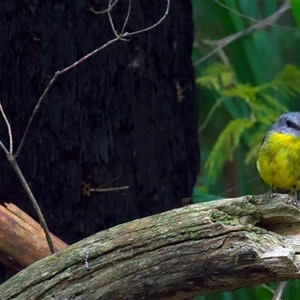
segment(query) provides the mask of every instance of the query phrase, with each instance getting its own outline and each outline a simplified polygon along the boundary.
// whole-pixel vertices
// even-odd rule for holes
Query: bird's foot
[[[293,205],[295,207],[299,210],[299,202],[297,198],[297,192],[295,191],[288,194],[290,195],[284,200],[286,200],[286,204],[291,205],[289,206]]]
[[[274,193],[273,195],[273,190],[271,189],[263,196],[262,201],[269,203],[271,199],[275,197]]]

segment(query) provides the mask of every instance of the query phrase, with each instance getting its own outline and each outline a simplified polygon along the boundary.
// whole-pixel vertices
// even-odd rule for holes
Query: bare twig
[[[118,37],[112,40],[111,40],[105,44],[86,55],[71,65],[60,71],[56,71],[54,76],[52,78],[44,91],[42,95],[39,99],[29,120],[24,133],[22,137],[22,139],[15,155],[13,155],[17,158],[23,146],[29,130],[33,120],[37,112],[41,105],[44,98],[58,77],[65,73],[74,68],[87,59],[108,46],[120,39]]]
[[[111,28],[113,32],[116,37],[119,37],[119,35],[116,30],[114,25],[110,11],[109,9],[108,13],[108,17],[110,22]],[[109,1],[109,7],[111,4],[112,0]]]
[[[9,152],[0,139],[0,146],[6,154],[7,158],[20,181],[22,186],[30,199],[37,214],[40,222],[40,224],[43,229],[50,249],[53,254],[55,251],[48,227],[38,204],[18,165],[17,162],[17,158],[24,145],[27,136],[33,121],[41,105],[43,100],[59,76],[71,70],[89,58],[110,45],[119,40],[123,40],[127,41],[126,37],[129,38],[133,35],[147,31],[159,25],[166,17],[168,13],[170,4],[170,0],[167,0],[167,7],[164,16],[157,22],[153,25],[144,29],[130,33],[124,33],[125,28],[129,19],[131,8],[131,0],[129,2],[128,11],[120,35],[116,34],[113,25],[112,26],[113,30],[117,37],[109,41],[100,47],[96,49],[62,70],[56,71],[38,101],[30,117],[21,140],[21,141],[15,154],[13,154],[13,141],[10,124],[0,102],[0,110],[3,118],[8,128],[9,142],[10,145]],[[106,12],[110,15],[111,8],[119,1],[117,0],[113,2],[110,0],[108,9],[101,12],[96,12],[92,6],[89,10],[96,14],[100,14]],[[127,186],[123,187],[102,189],[93,189],[98,192],[120,190],[130,188]],[[113,24],[112,20],[110,24]]]
[[[226,99],[226,97],[222,97],[220,98],[215,102],[213,106],[210,110],[206,117],[206,118],[201,126],[199,127],[198,132],[199,133],[201,133],[206,127],[208,123],[213,115],[215,111]]]
[[[115,5],[117,4],[118,0],[115,0],[108,8],[101,11],[96,11],[92,5],[89,9],[92,13],[97,14],[102,14],[110,12]]]
[[[38,204],[30,188],[27,183],[27,182],[22,173],[19,167],[15,158],[12,154],[8,153],[7,158],[18,177],[24,190],[25,190],[32,203],[35,210],[38,216],[39,220],[41,226],[44,231],[46,239],[48,243],[52,255],[55,251],[52,239],[51,238],[50,233],[45,220]]]
[[[11,154],[9,152],[1,141],[0,142],[0,147],[2,148],[6,155]]]
[[[131,36],[134,35],[144,32],[148,31],[158,26],[167,16],[169,12],[170,4],[170,0],[167,0],[167,6],[164,14],[160,20],[154,24],[144,29],[143,29],[129,33],[124,33],[123,37],[125,34],[126,36],[126,34]]]
[[[116,37],[120,37],[120,40],[125,41],[129,41],[130,39],[122,37],[123,34],[126,26],[128,22],[130,14],[132,1],[130,0],[129,0],[128,9],[126,17],[121,31],[119,35],[117,31],[115,28],[110,11],[108,11],[108,15],[111,26],[113,32]],[[112,0],[110,0],[109,3],[110,6],[112,1]]]
[[[38,216],[40,224],[44,232],[47,241],[51,252],[52,254],[55,252],[52,239],[51,239],[49,230],[46,223],[42,213],[37,202],[22,173],[17,163],[16,158],[13,154],[13,139],[11,130],[11,126],[7,118],[2,106],[1,101],[0,104],[0,110],[3,118],[7,126],[9,138],[9,152],[6,148],[2,142],[0,140],[0,145],[6,155],[8,160],[16,174],[21,183],[21,184],[28,196],[31,201],[36,212]]]
[[[123,34],[125,30],[125,28],[128,22],[131,10],[132,0],[129,0],[128,10],[127,13],[122,29],[120,34],[123,35]]]
[[[3,109],[1,101],[0,102],[0,109],[3,119],[4,119],[7,126],[9,138],[9,153],[12,154],[13,152],[13,140],[12,136],[11,127],[9,122]]]
[[[83,182],[83,186],[82,191],[83,195],[90,197],[91,196],[91,192],[109,192],[123,190],[131,188],[129,187],[131,186],[126,186],[107,188],[103,188],[106,186],[119,179],[122,176],[119,176],[115,178],[96,188],[92,188],[89,183]]]
[[[124,186],[122,187],[106,188],[91,188],[90,187],[89,192],[107,192],[114,191],[125,190],[131,188],[128,186]]]
[[[290,2],[286,1],[284,3],[275,13],[244,30],[228,36],[222,39],[213,41],[211,40],[203,40],[204,43],[208,45],[216,45],[217,47],[206,55],[194,63],[194,67],[195,66],[201,63],[213,55],[218,52],[229,44],[238,39],[251,33],[256,30],[269,26],[273,23],[285,12],[290,9]]]
[[[33,120],[36,114],[42,103],[42,102],[49,90],[57,79],[58,77],[76,67],[84,61],[91,57],[100,51],[104,49],[117,41],[127,37],[151,30],[157,26],[165,19],[168,14],[170,5],[170,0],[167,0],[167,6],[164,14],[161,19],[160,19],[154,24],[146,28],[136,31],[130,33],[126,32],[119,36],[109,41],[100,47],[94,50],[75,62],[64,69],[60,71],[57,71],[48,84],[42,95],[39,99],[29,120],[16,153],[14,156],[17,158],[23,146],[29,130],[31,126]]]
[[[214,2],[215,2],[219,5],[231,12],[242,17],[243,18],[249,20],[249,21],[257,23],[263,21],[258,19],[252,18],[238,11],[231,8],[218,0],[214,0]],[[279,25],[271,23],[270,23],[266,26],[282,28],[287,29],[294,31],[298,31],[300,29],[293,27],[289,26]],[[284,0],[284,2],[288,2],[291,0]]]
[[[219,196],[223,196],[229,193],[230,192],[237,190],[239,187],[243,187],[248,184],[256,181],[261,179],[260,176],[256,176],[256,177],[242,183],[234,186],[234,187],[228,189],[224,191],[221,191],[223,192],[217,195]]]
[[[283,292],[286,285],[286,281],[282,281],[284,282],[280,282],[279,286],[278,286],[272,299],[273,300],[280,300]]]

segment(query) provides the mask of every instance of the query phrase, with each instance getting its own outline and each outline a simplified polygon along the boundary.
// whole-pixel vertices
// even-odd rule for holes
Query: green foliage
[[[236,119],[229,122],[229,123],[220,135],[205,165],[205,169],[211,181],[215,180],[220,172],[223,165],[225,161],[232,159],[233,153],[235,149],[239,144],[240,138],[245,129],[250,127],[254,121],[246,118]]]
[[[205,72],[204,71],[205,75],[201,76],[196,79],[196,83],[197,83],[211,90],[215,90],[216,92],[220,92],[223,88],[232,84],[234,80],[234,75],[230,67],[220,63],[216,63],[209,67]]]
[[[279,115],[287,111],[299,110],[300,76],[299,70],[300,64],[299,46],[300,40],[300,2],[290,0],[292,10],[286,10],[276,21],[272,20],[270,26],[262,27],[239,39],[232,41],[225,47],[219,47],[223,41],[232,35],[246,30],[253,25],[275,13],[285,1],[249,0],[224,0],[206,1],[192,0],[194,10],[195,30],[195,39],[193,57],[197,79],[197,90],[200,126],[199,131],[202,161],[206,163],[195,189],[193,202],[202,202],[217,199],[215,195],[223,195],[228,196],[224,191],[235,189],[236,195],[263,193],[264,185],[253,180],[258,177],[255,165],[258,150],[264,135],[271,125],[278,119]],[[230,292],[213,294],[194,298],[201,300],[215,299],[238,300],[271,300],[276,285],[261,285]],[[299,298],[300,288],[298,282],[289,282],[284,292],[282,299],[295,300]],[[232,157],[236,175],[231,177],[223,166],[224,162]]]
[[[299,28],[300,28],[300,3],[299,1],[291,0],[290,0],[292,11]]]
[[[268,288],[263,285],[259,286],[257,286],[250,288],[242,288],[235,291],[229,292],[220,293],[216,293],[209,295],[195,297],[191,300],[244,300],[249,300],[270,299],[272,294]],[[261,295],[266,295],[270,297],[261,298],[257,295],[257,291],[259,288]]]
[[[191,300],[250,300],[261,300],[265,299],[271,300],[278,284],[270,284],[270,286],[263,284],[252,287],[248,288],[242,288],[234,291],[221,293],[215,293],[210,295],[200,296],[195,297]],[[298,282],[295,280],[291,280],[289,283],[291,289],[284,291],[282,299],[297,300],[298,294]]]
[[[244,131],[255,125],[257,130],[249,133],[250,137],[247,142],[249,151],[246,155],[246,163],[252,163],[255,158],[263,137],[267,130],[277,119],[281,114],[289,110],[271,95],[272,91],[279,91],[286,94],[289,97],[295,97],[300,91],[300,69],[294,66],[288,65],[279,74],[276,78],[269,82],[261,85],[253,86],[248,84],[238,83],[234,78],[234,72],[226,65],[216,64],[206,70],[204,75],[198,78],[196,82],[206,88],[219,95],[219,97],[207,115],[207,117],[200,129],[201,132],[207,126],[215,111],[227,99],[236,99],[238,107],[242,103],[247,105],[249,113],[247,117],[233,119],[226,125],[224,130],[220,134],[206,162],[204,169],[207,173],[208,177],[212,183],[217,179],[225,162],[232,159],[235,150],[240,144],[242,135]]]
[[[300,94],[300,71],[296,66],[288,65],[284,68],[284,69],[274,80],[271,84],[272,87],[280,89],[285,92],[285,93],[291,97],[295,97],[299,92]]]

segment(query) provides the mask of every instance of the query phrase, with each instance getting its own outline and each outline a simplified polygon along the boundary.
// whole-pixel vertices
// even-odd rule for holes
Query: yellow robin
[[[279,120],[274,124],[266,134],[264,138],[258,155],[257,166],[258,171],[263,180],[269,185],[271,189],[269,193],[271,196],[273,190],[288,191],[293,197],[293,203],[297,205],[297,191],[300,190],[300,112],[290,112],[280,116]]]

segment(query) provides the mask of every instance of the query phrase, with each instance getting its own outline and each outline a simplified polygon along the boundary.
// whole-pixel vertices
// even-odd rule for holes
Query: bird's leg
[[[296,209],[300,209],[299,208],[297,196],[297,192],[295,189],[293,192],[292,190],[289,194],[289,196],[286,200],[286,202],[288,205],[292,205],[298,208]]]
[[[270,199],[272,199],[274,197],[273,190],[273,185],[268,192],[263,196],[262,200],[265,201],[269,203]]]

